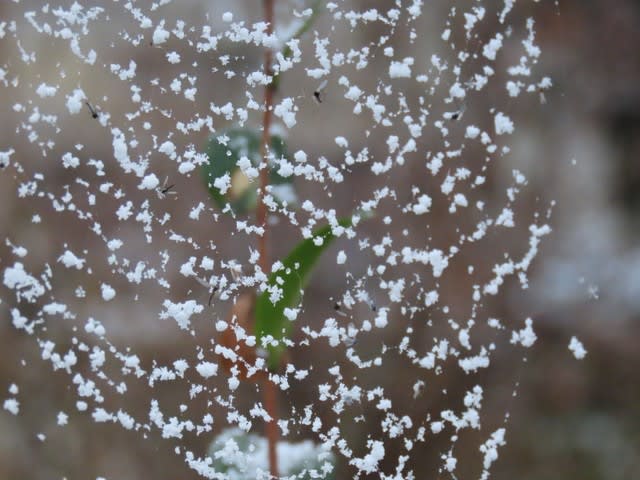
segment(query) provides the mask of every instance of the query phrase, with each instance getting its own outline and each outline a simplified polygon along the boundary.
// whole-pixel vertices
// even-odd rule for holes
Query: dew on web
[[[504,294],[506,284],[528,288],[527,273],[549,228],[543,215],[520,209],[519,196],[528,184],[523,173],[509,166],[510,141],[528,96],[543,102],[552,81],[539,70],[534,20],[508,3],[474,2],[472,7],[397,0],[382,8],[349,1],[264,0],[264,13],[251,2],[224,3],[234,10],[221,14],[215,3],[162,1],[85,6],[13,2],[3,7],[0,34],[8,53],[0,67],[4,107],[11,112],[0,154],[6,185],[14,191],[26,225],[5,231],[2,304],[7,306],[13,326],[37,351],[29,363],[41,362],[61,379],[70,393],[50,411],[60,428],[68,428],[75,418],[89,419],[95,432],[113,424],[159,444],[204,479],[269,478],[269,474],[290,478],[418,478],[472,471],[487,479],[509,426],[483,425],[484,372],[492,369],[496,350],[532,346],[537,337],[526,311],[516,320],[494,319],[493,298]],[[16,388],[4,402],[4,409],[17,416],[29,400]],[[456,455],[457,444],[472,442],[483,457]],[[577,358],[586,354],[580,342],[573,339],[570,348]],[[313,96],[299,95],[302,84]]]

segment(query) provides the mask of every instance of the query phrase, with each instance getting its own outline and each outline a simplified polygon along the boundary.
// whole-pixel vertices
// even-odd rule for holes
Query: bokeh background
[[[352,364],[342,363],[343,375],[366,387],[381,385],[396,407],[417,421],[447,408],[461,409],[464,391],[479,382],[485,388],[482,431],[463,434],[455,446],[460,480],[479,476],[482,460],[477,446],[508,417],[507,442],[491,472],[495,479],[581,478],[587,480],[640,478],[640,195],[640,4],[634,0],[520,3],[509,18],[520,35],[524,19],[533,14],[542,55],[536,73],[550,75],[554,84],[542,104],[535,95],[509,104],[501,81],[466,102],[465,119],[489,129],[488,109],[494,105],[510,114],[517,126],[509,154],[486,164],[487,184],[469,195],[498,209],[517,167],[529,180],[514,206],[518,228],[507,234],[494,234],[457,258],[439,284],[440,304],[450,306],[449,314],[435,308],[409,319],[392,308],[389,328],[361,339],[356,347],[361,354],[399,343],[411,321],[414,329],[410,345],[418,351],[430,348],[433,337],[451,335],[448,319],[464,324],[471,312],[469,263],[485,274],[508,251],[517,259],[527,250],[528,226],[537,214],[554,228],[543,242],[526,291],[510,279],[497,297],[484,301],[477,318],[498,317],[508,329],[520,329],[531,315],[539,341],[528,351],[508,345],[508,335],[500,338],[490,369],[473,376],[463,375],[452,361],[443,366],[443,375],[428,375],[391,350],[380,369],[360,373]],[[20,415],[0,411],[0,478],[198,478],[172,450],[178,444],[203,456],[213,434],[225,425],[225,412],[204,395],[188,399],[189,378],[149,389],[143,381],[128,380],[127,401],[105,388],[106,405],[115,410],[121,406],[145,420],[151,398],[158,398],[169,410],[185,403],[194,419],[210,411],[216,419],[213,433],[171,443],[156,433],[127,432],[119,426],[93,423],[89,415],[76,412],[76,394],[68,376],[42,361],[35,340],[11,326],[12,293],[3,287],[0,320],[0,400],[12,396],[7,390],[12,383],[19,385]],[[49,321],[46,334],[65,352],[75,338],[88,339],[81,327],[88,315],[102,320],[115,347],[137,354],[145,366],[169,364],[178,357],[194,362],[198,345],[207,350],[215,339],[212,318],[224,318],[231,305],[221,302],[194,320],[195,338],[157,317],[166,291],[151,283],[131,284],[123,278],[111,279],[119,295],[109,304],[101,299],[98,279],[109,275],[105,246],[74,213],[55,213],[48,199],[17,199],[17,187],[28,176],[10,167],[0,173],[0,236],[28,249],[27,265],[53,264],[66,245],[76,251],[86,251],[94,276],[93,288],[86,275],[69,273],[55,284],[55,295],[68,301],[78,318]],[[40,2],[0,3],[0,22],[16,19],[22,48],[35,52],[38,61],[24,65],[14,39],[0,40],[0,63],[8,65],[7,82],[19,74],[20,84],[3,87],[0,99],[0,149],[15,148],[14,158],[30,173],[41,172],[47,181],[44,190],[63,195],[66,184],[78,199],[85,195],[58,158],[81,142],[85,156],[107,160],[112,157],[111,136],[87,116],[71,117],[58,110],[60,133],[38,128],[42,139],[55,136],[56,144],[45,156],[25,139],[24,115],[12,110],[15,102],[50,113],[60,106],[35,96],[35,87],[43,82],[60,84],[67,92],[80,85],[100,111],[111,113],[114,122],[139,106],[132,105],[129,87],[102,68],[81,64],[69,50],[68,43],[36,34],[23,17],[25,11],[41,8]],[[150,31],[142,31],[119,3],[105,2],[111,20],[93,25],[82,46],[98,50],[100,64],[137,62],[136,84],[153,104],[172,110],[171,118],[150,114],[159,143],[175,128],[175,119],[189,119],[213,103],[246,102],[242,82],[226,79],[217,55],[198,54],[173,36],[163,48],[148,46]],[[385,137],[377,132],[366,138],[370,117],[353,115],[332,76],[322,106],[310,98],[314,87],[300,66],[283,79],[281,95],[301,97],[298,123],[288,137],[290,151],[305,150],[309,156],[342,157],[333,137],[344,134],[355,153],[367,147],[373,157],[386,157]],[[353,407],[338,420],[329,405],[317,402],[317,384],[328,380],[326,369],[345,354],[321,341],[290,353],[296,364],[313,367],[311,378],[282,394],[283,411],[312,403],[327,426],[339,422],[358,455],[363,453],[367,435],[378,435],[381,413],[371,404]],[[151,200],[153,207],[172,213],[171,227],[206,246],[210,239],[225,258],[246,259],[253,239],[235,233],[232,220],[192,222],[187,215],[192,207],[209,199],[199,176],[177,177],[174,162],[153,158],[154,171],[171,176],[178,196]],[[345,215],[387,181],[401,192],[403,184],[438,189],[442,179],[425,174],[423,153],[443,140],[429,131],[421,139],[416,160],[386,178],[373,177],[366,167],[354,168],[346,182],[327,194],[320,185],[299,182],[299,196]],[[178,266],[194,254],[191,246],[168,241],[163,232],[148,246],[135,221],[118,223],[113,213],[119,202],[106,200],[92,213],[108,236],[124,239],[123,256],[157,264],[159,252],[168,248],[173,260],[164,276],[172,283],[171,297],[190,296],[205,304],[208,294],[179,275]],[[471,214],[448,215],[448,204],[436,202],[428,220],[399,218],[394,205],[382,204],[380,216],[396,214],[391,229],[375,221],[361,227],[375,244],[387,233],[399,241],[402,228],[409,228],[408,244],[447,247],[479,220]],[[182,19],[189,26],[208,22],[214,31],[222,28],[222,11],[254,23],[262,17],[257,1],[191,0],[167,5],[153,18]],[[439,38],[452,3],[433,0],[415,26],[419,41],[410,42],[400,26],[391,39],[397,58],[416,56],[416,71],[435,51],[447,58]],[[305,322],[319,329],[345,284],[344,274],[331,260],[320,264],[305,295]],[[417,444],[408,463],[418,478],[451,478],[437,472],[453,431]],[[351,32],[324,15],[314,28],[329,33],[336,48],[343,51],[373,42],[384,32],[378,23]],[[173,78],[186,68],[199,77],[197,102],[162,93],[152,80]],[[260,50],[222,43],[218,52],[228,51],[231,69],[257,70],[262,59]],[[371,89],[386,73],[388,60],[378,53],[365,71],[348,71],[352,82]],[[273,227],[271,254],[275,259],[288,252],[298,231],[282,222]],[[373,260],[342,239],[327,255],[346,249],[355,275],[362,274]],[[483,153],[469,147],[461,163],[476,173],[485,166]],[[254,385],[241,385],[236,402],[245,411],[258,399]],[[206,131],[173,137],[178,147],[206,145]],[[508,42],[497,63],[503,70],[521,55],[516,41]],[[566,346],[575,334],[589,351],[584,361],[575,360]],[[132,178],[115,177],[132,200],[143,199]],[[389,8],[393,1],[351,1],[355,10]],[[389,441],[384,467],[388,473],[403,445]],[[10,245],[0,245],[1,269],[14,262]],[[417,400],[409,393],[417,378],[427,381],[427,389]],[[125,31],[141,33],[141,44],[135,48],[118,34]],[[183,63],[172,67],[164,58],[171,49],[180,53]],[[276,16],[282,21],[290,16],[291,4],[281,1]],[[418,84],[399,84],[411,99],[421,94]],[[491,19],[482,24],[481,38],[489,38],[497,25]],[[56,416],[61,410],[71,415],[68,426],[56,426]],[[479,342],[494,341],[495,333],[478,328]],[[73,300],[78,283],[85,283],[86,298]],[[141,150],[151,146],[151,136],[140,135]],[[452,142],[461,141],[463,132],[451,127]],[[310,431],[292,431],[292,437],[310,438]],[[342,461],[337,479],[351,475]],[[356,308],[353,317],[371,315],[365,308]],[[372,287],[374,301],[384,303],[384,297]],[[43,217],[40,225],[31,223],[34,212]],[[475,2],[455,2],[460,11]],[[309,37],[303,43],[306,52],[312,47]],[[141,120],[128,122],[140,131]],[[409,191],[398,203],[410,202]],[[364,414],[366,422],[352,420]]]

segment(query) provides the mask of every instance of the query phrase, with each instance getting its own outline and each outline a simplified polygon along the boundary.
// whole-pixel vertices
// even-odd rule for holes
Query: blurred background
[[[482,430],[461,433],[453,448],[460,480],[480,476],[483,455],[477,449],[498,427],[507,426],[507,442],[491,471],[495,479],[581,478],[586,480],[640,478],[640,204],[640,4],[636,0],[520,2],[508,18],[514,32],[496,61],[496,76],[488,88],[467,98],[463,119],[449,127],[452,146],[464,142],[464,125],[473,123],[492,132],[490,107],[508,113],[518,128],[508,141],[512,151],[487,161],[483,146],[467,144],[463,157],[449,160],[437,177],[425,170],[426,153],[444,149],[440,132],[427,128],[404,166],[385,176],[374,176],[367,165],[354,165],[343,183],[331,187],[295,180],[299,197],[346,215],[385,184],[396,189],[399,198],[382,201],[376,219],[364,223],[358,232],[375,246],[388,234],[394,244],[447,249],[484,217],[472,208],[448,214],[449,202],[437,193],[446,173],[462,166],[487,177],[485,185],[465,191],[471,202],[484,201],[488,212],[501,212],[516,168],[529,180],[512,204],[517,228],[491,231],[483,241],[465,245],[440,280],[424,274],[422,285],[407,285],[404,301],[435,288],[440,293],[437,305],[410,316],[393,306],[388,327],[360,337],[354,350],[365,359],[385,350],[382,367],[362,371],[345,359],[345,347],[331,348],[324,339],[290,352],[293,364],[312,373],[281,394],[283,418],[311,404],[327,429],[337,424],[357,456],[366,453],[366,438],[380,438],[383,415],[372,402],[352,405],[340,416],[318,398],[318,384],[334,381],[326,369],[338,362],[346,384],[370,388],[381,385],[395,410],[413,418],[415,429],[445,409],[462,410],[464,393],[478,383],[483,386]],[[53,292],[76,316],[51,318],[37,337],[52,340],[63,353],[78,342],[97,342],[82,328],[89,316],[102,321],[113,348],[138,355],[146,369],[182,358],[195,364],[200,349],[209,355],[216,340],[214,321],[227,316],[231,303],[220,301],[191,320],[195,336],[158,317],[163,299],[208,301],[208,292],[179,273],[179,267],[193,255],[247,262],[255,239],[235,232],[235,221],[206,213],[196,222],[188,214],[201,202],[210,205],[199,171],[180,176],[176,161],[160,154],[149,158],[153,171],[173,184],[177,195],[162,199],[136,189],[137,181],[113,166],[112,135],[88,114],[69,116],[63,98],[80,86],[94,107],[139,144],[129,152],[133,158],[170,138],[181,153],[191,145],[201,152],[207,141],[207,129],[182,135],[175,127],[216,105],[248,103],[243,79],[229,78],[225,71],[248,72],[260,69],[262,51],[222,40],[216,53],[199,53],[175,33],[161,46],[149,45],[153,29],[141,29],[133,14],[118,3],[107,2],[105,15],[82,38],[80,49],[99,53],[96,65],[85,64],[70,51],[69,41],[37,33],[24,14],[33,9],[45,19],[40,2],[0,3],[0,24],[7,34],[0,42],[0,150],[15,149],[11,165],[0,172],[0,236],[11,241],[0,245],[0,269],[19,261],[40,273],[47,261],[55,271]],[[188,398],[192,377],[148,387],[146,381],[128,377],[126,395],[104,386],[105,409],[124,409],[145,423],[151,399],[158,399],[167,416],[184,414],[195,420],[210,412],[215,420],[212,432],[168,442],[157,431],[133,432],[111,424],[95,424],[87,412],[77,412],[77,393],[69,375],[42,361],[35,337],[13,328],[10,311],[16,305],[14,293],[2,286],[0,311],[0,401],[16,397],[20,402],[20,414],[0,411],[0,478],[75,479],[199,478],[173,450],[178,446],[203,457],[214,435],[226,426],[226,411],[207,393]],[[372,160],[385,161],[387,131],[373,126],[370,114],[355,115],[337,80],[343,75],[369,93],[382,77],[386,82],[389,59],[374,49],[366,70],[350,66],[331,74],[322,105],[311,98],[317,82],[306,77],[304,67],[316,68],[312,34],[302,40],[303,62],[285,75],[278,95],[296,97],[300,110],[287,140],[290,151],[304,150],[310,158],[324,156],[337,166],[346,154],[333,138],[344,135],[354,156],[366,148]],[[323,14],[313,28],[331,38],[330,52],[360,49],[389,34],[395,60],[415,56],[414,72],[426,71],[433,52],[450,61],[455,53],[439,40],[452,5],[442,0],[427,3],[421,19],[390,32],[377,22],[352,30]],[[359,278],[380,259],[341,238],[317,269],[305,294],[302,323],[318,330],[349,283],[345,269],[333,261],[338,250],[347,252],[351,274]],[[410,344],[421,356],[431,349],[434,338],[457,339],[451,320],[462,326],[475,317],[474,344],[497,343],[490,368],[468,376],[449,358],[440,375],[414,366],[396,347],[411,328]],[[232,12],[235,20],[259,21],[262,14],[255,1],[191,0],[169,4],[149,14],[155,24],[164,17],[172,30],[183,19],[186,39],[198,37],[203,22],[217,32],[225,28],[221,13]],[[527,252],[530,223],[551,224],[553,234],[544,238],[524,291],[516,278],[507,279],[498,295],[473,304],[472,290],[507,253],[516,260]],[[554,83],[542,103],[537,94],[511,100],[504,87],[506,67],[518,63],[526,17],[535,17],[536,41],[543,51],[532,81],[548,75]],[[450,429],[415,444],[406,466],[419,478],[452,478],[438,471],[456,433]],[[148,199],[151,211],[172,214],[167,225],[154,225],[153,242],[148,244],[139,221],[118,222],[115,213],[122,202],[94,190],[109,180],[137,205]],[[58,214],[47,197],[19,198],[16,191],[37,172],[43,175],[39,188],[60,198],[69,192],[76,207]],[[301,234],[283,218],[274,219],[270,252],[274,260],[287,254]],[[399,207],[412,201],[411,186],[435,192],[432,213],[421,217],[399,215]],[[131,271],[142,261],[172,285],[166,290],[154,281],[132,282],[111,270]],[[523,328],[526,317],[533,318],[538,342],[529,350],[509,345],[510,331]],[[125,242],[117,257],[132,262],[115,267],[106,260],[112,253],[91,229],[96,221],[105,236]],[[67,248],[86,257],[92,272],[64,270],[56,261]],[[254,384],[243,384],[233,395],[238,410],[246,413],[260,397]],[[473,52],[479,47],[465,41],[459,15],[477,2],[457,2],[452,40]],[[442,102],[454,77],[447,71],[432,97],[434,117],[448,108]],[[404,447],[402,440],[387,441],[383,471],[391,474]],[[477,32],[484,42],[500,27],[492,5]],[[392,84],[411,102],[424,93],[421,84],[401,79]],[[352,0],[340,8],[388,10],[394,2]],[[197,76],[196,102],[169,91],[176,78],[187,89]],[[128,67],[131,59],[138,64],[132,82],[119,81],[109,65]],[[422,273],[425,266],[403,265],[387,270],[388,279]],[[277,20],[286,26],[297,3],[278,1]],[[34,92],[41,83],[60,85],[58,97],[41,99]],[[79,170],[65,169],[59,159],[69,150],[83,159]],[[589,353],[578,362],[567,347],[575,334]],[[137,93],[156,107],[146,115],[126,117],[142,108],[131,97]],[[104,277],[118,292],[116,299],[106,303],[99,292]],[[372,279],[369,290],[375,305],[386,305],[388,298]],[[373,315],[364,304],[349,312],[355,323]],[[223,371],[209,387],[229,396]],[[100,179],[88,159],[104,160],[106,177]],[[289,438],[316,438],[311,431],[295,426]],[[489,317],[499,318],[507,330],[498,332],[485,326]],[[349,478],[353,472],[341,457],[336,478]],[[418,378],[427,382],[424,392],[414,399],[412,387]],[[27,247],[28,257],[17,259],[11,244]],[[111,361],[104,369],[119,379],[119,363]],[[92,379],[88,362],[80,362],[77,371]],[[70,415],[66,427],[56,425],[59,411]],[[19,305],[25,317],[43,306]],[[166,62],[169,51],[180,54],[180,64]],[[53,126],[41,118],[48,113],[59,115]],[[90,205],[89,192],[100,196],[97,208]],[[166,269],[162,267],[162,251],[172,256]],[[76,177],[87,178],[93,191],[76,182]],[[247,123],[258,127],[260,117],[254,112]],[[213,126],[218,130],[234,123],[221,120]],[[188,241],[171,241],[171,233],[183,235]],[[23,52],[34,52],[36,61],[24,60]],[[262,90],[248,90],[260,103]],[[81,284],[87,293],[79,299],[75,292]],[[73,2],[53,2],[68,9]],[[398,109],[390,96],[387,108]]]

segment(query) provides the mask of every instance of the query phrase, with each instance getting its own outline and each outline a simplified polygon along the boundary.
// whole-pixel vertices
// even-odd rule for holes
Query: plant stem
[[[277,387],[269,378],[265,378],[263,385],[263,396],[266,410],[271,419],[265,426],[266,435],[268,443],[268,454],[270,471],[270,475],[274,478],[279,478],[278,469],[277,447],[278,439],[278,427],[277,423],[278,397]]]
[[[256,217],[257,225],[263,227],[263,233],[259,240],[259,264],[263,272],[267,275],[269,274],[269,263],[267,254],[268,232],[268,228],[266,220],[267,216],[267,209],[264,199],[269,182],[269,172],[268,157],[270,141],[270,128],[272,116],[272,108],[274,92],[274,87],[271,82],[265,86],[264,101],[263,126],[261,145],[261,154],[264,165],[260,172],[260,185],[256,213]],[[267,23],[267,35],[271,35],[273,31],[273,20],[274,0],[264,0],[265,16],[265,20]],[[265,76],[273,77],[272,60],[272,52],[270,48],[265,48],[264,61]]]
[[[269,164],[268,160],[270,141],[270,128],[272,116],[272,107],[275,90],[275,84],[271,81],[265,86],[264,101],[263,126],[261,146],[262,159],[264,163],[260,172],[260,186],[256,214],[257,225],[263,227],[263,232],[258,241],[259,265],[264,274],[268,276],[270,269],[267,253],[268,241],[267,208],[264,199],[269,182]],[[278,433],[277,427],[278,413],[278,399],[276,387],[270,379],[266,378],[263,383],[263,392],[264,406],[271,419],[265,426],[265,432],[268,443],[268,454],[270,474],[273,478],[279,478],[277,453]],[[263,0],[265,20],[267,27],[266,34],[270,36],[273,32],[274,16],[274,6],[275,0]],[[272,60],[272,48],[266,47],[264,55],[264,73],[269,77],[273,77]]]

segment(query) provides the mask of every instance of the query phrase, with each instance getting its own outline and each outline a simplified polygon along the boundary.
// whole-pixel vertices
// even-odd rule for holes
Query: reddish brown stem
[[[269,167],[268,160],[270,141],[270,128],[272,116],[272,108],[275,86],[270,81],[265,88],[264,99],[263,127],[261,145],[261,154],[263,163],[260,173],[260,186],[256,214],[257,225],[262,227],[263,232],[258,241],[259,265],[263,272],[268,275],[270,270],[267,248],[268,242],[267,208],[264,199],[269,182]],[[268,456],[271,476],[277,479],[279,475],[277,454],[278,432],[277,422],[278,418],[278,399],[276,386],[267,378],[263,383],[263,392],[264,406],[271,419],[265,426],[265,432],[268,443]],[[270,36],[273,32],[274,14],[274,0],[263,0],[265,20],[267,24],[266,34]],[[264,74],[273,79],[272,58],[272,50],[267,47],[264,54]]]
[[[271,418],[271,420],[265,424],[265,431],[268,443],[268,452],[270,471],[270,475],[274,478],[278,478],[278,460],[277,456],[278,430],[277,420],[278,394],[276,385],[270,379],[266,378],[263,383],[263,396],[266,410]]]
[[[264,199],[269,182],[269,176],[268,155],[270,143],[270,128],[272,116],[272,108],[274,93],[274,87],[271,82],[265,87],[264,100],[263,125],[261,144],[261,154],[264,165],[260,172],[260,188],[258,194],[258,198],[256,214],[257,225],[263,227],[263,233],[259,240],[259,265],[265,274],[269,274],[269,264],[267,252],[268,234],[267,221],[267,209]],[[267,35],[271,35],[273,30],[274,0],[264,0],[265,18],[267,25]],[[265,48],[264,61],[264,68],[265,74],[269,77],[273,77],[272,61],[272,52],[270,48]]]

